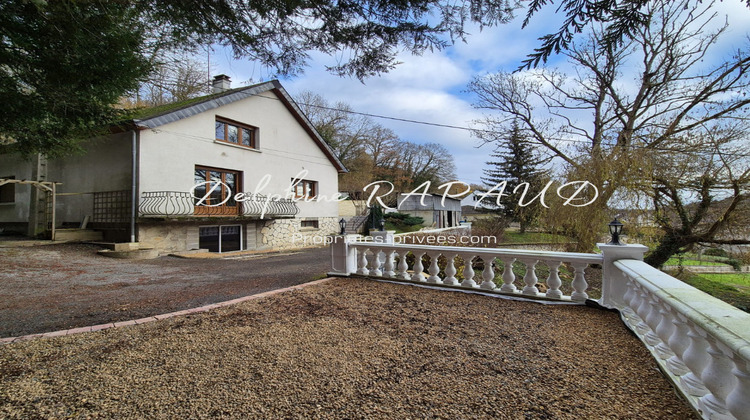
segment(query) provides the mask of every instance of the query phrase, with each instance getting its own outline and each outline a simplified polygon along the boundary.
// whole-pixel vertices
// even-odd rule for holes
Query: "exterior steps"
[[[86,229],[55,229],[55,241],[79,242],[90,241],[103,241],[103,234],[102,232]]]
[[[369,216],[367,214],[362,216],[355,216],[348,219],[346,224],[345,233],[348,234],[356,234],[361,232]]]

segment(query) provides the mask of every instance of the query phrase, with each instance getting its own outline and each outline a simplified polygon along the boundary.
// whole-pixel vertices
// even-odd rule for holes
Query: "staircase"
[[[361,216],[355,216],[348,219],[346,224],[345,233],[348,234],[356,234],[360,232],[365,224],[369,217],[368,215],[363,215]]]

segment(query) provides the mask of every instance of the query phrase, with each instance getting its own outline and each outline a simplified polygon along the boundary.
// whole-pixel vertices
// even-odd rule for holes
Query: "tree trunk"
[[[658,245],[643,261],[655,268],[660,267],[675,254],[678,253],[685,244],[681,241],[673,234],[666,234],[660,241]]]

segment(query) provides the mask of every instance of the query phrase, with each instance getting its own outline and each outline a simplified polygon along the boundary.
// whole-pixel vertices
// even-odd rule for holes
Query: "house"
[[[445,197],[440,194],[402,194],[399,195],[397,208],[398,212],[408,214],[415,217],[421,217],[424,221],[424,225],[436,228],[443,228],[459,226],[459,222],[461,219],[461,201],[456,199]]]
[[[50,227],[50,213],[54,213],[56,227],[83,227],[100,232],[107,241],[135,242],[164,251],[207,249],[218,252],[251,249],[295,247],[305,237],[333,234],[338,231],[338,174],[347,171],[279,82],[271,81],[231,90],[228,76],[220,75],[213,80],[214,94],[173,104],[143,110],[133,119],[122,124],[109,135],[87,141],[84,154],[48,160],[40,156],[30,163],[12,155],[0,155],[0,179],[56,182],[55,211],[51,211],[49,192],[46,202],[38,197],[45,195],[39,188],[13,181],[0,188],[0,227],[19,230],[25,227],[33,234]]]
[[[461,206],[462,216],[467,220],[471,221],[488,217],[493,217],[499,212],[500,208],[496,202],[496,196],[483,196],[484,192],[475,190],[461,199]]]

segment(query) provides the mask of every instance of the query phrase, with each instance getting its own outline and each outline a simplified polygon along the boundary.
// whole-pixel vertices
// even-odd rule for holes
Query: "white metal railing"
[[[602,295],[598,302],[602,306],[619,310],[623,321],[639,337],[677,389],[705,419],[750,419],[750,315],[642,262],[646,247],[641,245],[617,245],[598,244],[602,254],[587,254],[503,249],[454,247],[396,244],[392,234],[384,234],[370,242],[359,242],[356,235],[335,237],[332,248],[333,275],[358,275],[376,278],[475,289],[502,294],[576,302],[587,300],[584,270],[588,264],[602,264]],[[560,290],[561,282],[558,271],[562,263],[570,263],[575,273],[571,285],[573,292],[565,297]],[[548,266],[547,293],[539,293],[535,267],[541,261]],[[518,289],[512,267],[514,260],[525,264],[522,289]],[[498,274],[493,264],[497,261],[503,262],[502,283],[498,288],[494,280]],[[463,280],[459,281],[455,262],[460,256],[464,263]],[[425,264],[424,256],[429,256],[429,263]],[[474,271],[474,266],[482,266],[481,270]]]
[[[705,418],[718,419],[750,419],[750,315],[702,292],[640,261],[624,259],[614,262],[614,266],[619,270],[627,290],[617,305],[626,324],[639,336],[672,381],[689,401]]]

